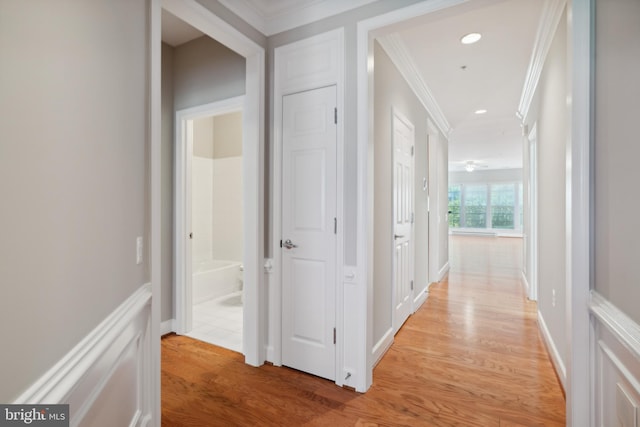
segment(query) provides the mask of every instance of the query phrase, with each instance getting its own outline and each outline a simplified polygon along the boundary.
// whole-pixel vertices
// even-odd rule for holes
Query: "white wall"
[[[212,190],[213,196],[212,229],[213,236],[212,253],[214,259],[222,259],[243,262],[243,205],[242,132],[242,112],[236,112],[214,117],[214,134],[213,183]]]
[[[523,171],[520,167],[516,169],[484,170],[474,170],[473,172],[459,171],[453,171],[449,173],[449,180],[450,184],[469,183],[483,182],[488,183],[513,182],[522,182],[523,178]]]
[[[192,243],[192,259],[194,263],[213,259],[243,262],[243,201],[242,184],[243,180],[242,167],[242,114],[238,112],[194,120],[194,146],[192,162],[192,227],[194,235]]]
[[[192,174],[192,230],[193,234],[192,245],[192,260],[194,264],[204,261],[213,259],[213,172],[214,168],[213,159],[213,117],[207,117],[193,120],[193,141]]]
[[[147,128],[148,2],[140,0],[101,1],[63,0],[55,1],[0,1],[0,127],[2,134],[0,145],[0,182],[2,235],[0,239],[0,282],[3,288],[0,303],[0,323],[4,325],[0,369],[0,402],[9,403],[66,354],[125,300],[149,280],[147,251],[142,264],[136,265],[136,237],[141,236],[148,247]]]

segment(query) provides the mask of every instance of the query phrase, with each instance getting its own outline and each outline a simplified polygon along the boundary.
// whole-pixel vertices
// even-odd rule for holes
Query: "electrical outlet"
[[[552,289],[552,306],[555,307],[556,305],[556,293],[555,289]]]
[[[136,264],[139,265],[142,263],[143,259],[143,238],[139,236],[139,237],[136,238]]]

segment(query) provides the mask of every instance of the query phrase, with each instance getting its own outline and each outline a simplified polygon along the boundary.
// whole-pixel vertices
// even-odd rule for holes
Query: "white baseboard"
[[[394,339],[393,328],[390,328],[383,336],[374,346],[372,352],[372,362],[373,360],[372,368],[375,367],[392,344]]]
[[[429,290],[430,284],[415,298],[414,297],[413,306],[414,313],[421,307],[428,298],[429,294]]]
[[[521,276],[521,282],[522,282],[526,297],[529,298],[530,292],[530,285],[527,279],[526,275],[524,271],[522,271]]]
[[[67,403],[70,407],[70,426],[87,425],[120,425],[141,426],[150,422],[153,411],[151,407],[154,393],[151,388],[153,371],[150,336],[151,316],[151,284],[146,284],[138,289],[46,373],[12,403],[19,404],[48,404]]]
[[[165,321],[161,322],[160,329],[160,334],[161,336],[174,332],[176,332],[175,323],[176,325],[176,320],[174,319],[170,319]]]
[[[452,235],[474,236],[485,237],[496,237],[497,235],[498,234],[494,231],[480,230],[470,230],[458,229],[454,229],[450,231],[451,236]]]
[[[445,276],[448,272],[450,268],[450,265],[448,261],[447,261],[439,271],[437,281],[440,282]]]
[[[540,311],[538,311],[538,323],[541,334],[552,361],[555,370],[560,380],[562,386],[566,391],[566,367],[552,338],[548,328]]]

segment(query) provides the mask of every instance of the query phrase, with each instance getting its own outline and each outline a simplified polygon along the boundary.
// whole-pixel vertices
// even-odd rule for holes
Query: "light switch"
[[[143,238],[139,236],[136,240],[136,264],[138,265],[142,263],[143,257]]]
[[[618,382],[616,389],[616,413],[621,427],[640,427],[640,423],[637,417],[638,405],[621,384]]]

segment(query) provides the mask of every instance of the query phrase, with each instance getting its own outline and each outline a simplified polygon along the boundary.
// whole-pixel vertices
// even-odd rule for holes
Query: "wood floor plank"
[[[411,316],[395,337],[393,345],[374,370],[374,380],[369,392],[362,394],[340,388],[331,382],[292,369],[267,365],[257,368],[243,364],[243,355],[183,336],[171,335],[162,339],[162,425],[167,427],[196,426],[480,426],[508,427],[565,425],[565,403],[562,391],[538,331],[536,304],[527,300],[520,283],[522,239],[455,236],[451,238],[451,271],[445,280],[431,286],[429,298],[417,312]]]

